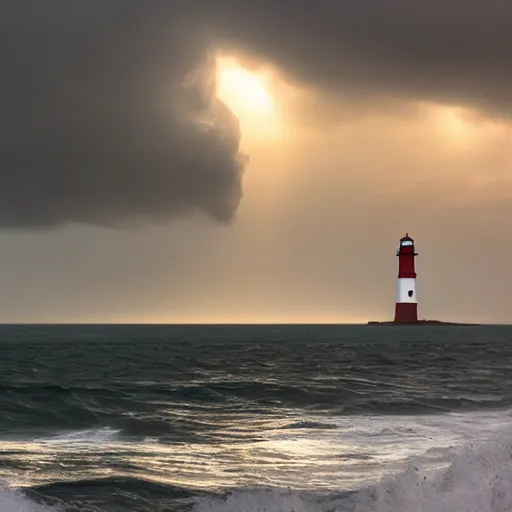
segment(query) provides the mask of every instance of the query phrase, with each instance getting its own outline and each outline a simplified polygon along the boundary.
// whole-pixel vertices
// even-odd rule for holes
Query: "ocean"
[[[332,325],[198,326],[9,326],[0,326],[0,512],[94,511],[289,512],[499,512],[512,510],[512,326],[453,327],[433,326],[409,327]]]

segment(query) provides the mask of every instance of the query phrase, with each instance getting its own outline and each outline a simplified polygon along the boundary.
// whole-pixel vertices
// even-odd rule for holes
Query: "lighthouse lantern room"
[[[401,238],[397,249],[398,263],[397,297],[396,301],[394,322],[399,323],[413,323],[418,322],[418,316],[416,290],[416,284],[415,259],[416,255],[414,241],[407,233],[405,237]]]

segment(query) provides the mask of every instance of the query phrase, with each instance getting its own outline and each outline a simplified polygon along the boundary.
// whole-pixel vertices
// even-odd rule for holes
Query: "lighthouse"
[[[437,326],[477,326],[478,324],[467,324],[455,322],[450,322],[435,320],[418,320],[418,309],[416,291],[416,283],[415,258],[418,254],[415,251],[415,247],[414,240],[406,233],[405,237],[400,239],[396,254],[398,258],[398,266],[397,295],[395,307],[395,316],[393,321],[369,321],[367,325],[376,325],[395,326],[399,325],[406,326],[414,325],[419,327],[428,325]]]
[[[415,250],[414,240],[406,233],[405,237],[401,238],[397,249],[398,265],[397,293],[394,323],[418,323],[418,312],[416,290],[416,279],[417,275],[415,271],[415,258],[417,254]]]

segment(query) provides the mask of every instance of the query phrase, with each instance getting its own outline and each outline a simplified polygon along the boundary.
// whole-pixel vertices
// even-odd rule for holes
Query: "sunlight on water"
[[[11,476],[17,486],[41,485],[55,479],[74,480],[110,476],[115,471],[116,476],[135,477],[196,489],[227,489],[260,484],[306,490],[356,489],[401,469],[409,460],[416,459],[431,468],[443,466],[451,453],[469,439],[485,439],[509,424],[510,418],[502,413],[472,414],[462,415],[394,417],[381,416],[341,417],[297,417],[291,422],[266,422],[266,428],[248,421],[244,424],[246,438],[258,435],[258,440],[250,442],[198,443],[168,444],[146,438],[137,443],[123,437],[118,430],[108,428],[66,432],[31,441],[7,440],[0,443],[3,460],[18,468]],[[110,464],[104,464],[107,454]]]

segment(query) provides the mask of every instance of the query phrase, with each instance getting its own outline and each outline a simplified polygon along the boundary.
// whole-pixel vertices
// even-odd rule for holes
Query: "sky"
[[[499,323],[512,323],[512,272],[509,263],[512,241],[508,224],[512,214],[512,70],[510,63],[512,4],[504,0],[451,0],[370,2],[362,0],[189,0],[185,2],[101,0],[10,0],[0,5],[0,127],[0,322],[361,322],[390,319],[394,313],[397,241],[407,232],[416,240],[419,308],[422,318]]]

